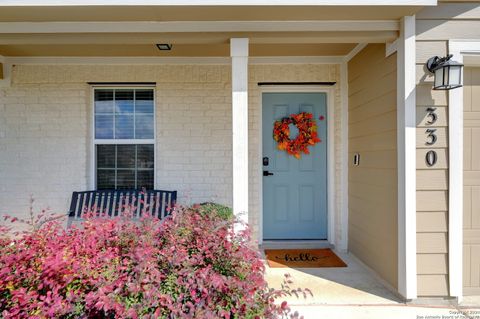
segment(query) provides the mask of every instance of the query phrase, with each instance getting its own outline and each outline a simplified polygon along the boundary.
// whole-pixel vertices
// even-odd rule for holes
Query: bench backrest
[[[133,218],[138,218],[147,213],[162,219],[170,214],[171,210],[174,206],[177,198],[177,191],[151,190],[97,190],[93,191],[73,192],[72,199],[69,212],[69,216],[75,218],[81,218],[85,212],[93,212],[112,217],[116,216],[120,216],[129,211]]]

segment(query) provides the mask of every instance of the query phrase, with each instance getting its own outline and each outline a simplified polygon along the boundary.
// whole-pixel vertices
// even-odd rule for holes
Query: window
[[[94,135],[96,178],[96,189],[139,189],[143,188],[154,189],[154,147],[155,143],[154,136],[154,90],[149,88],[139,88],[135,89],[125,88],[95,88],[94,93]]]

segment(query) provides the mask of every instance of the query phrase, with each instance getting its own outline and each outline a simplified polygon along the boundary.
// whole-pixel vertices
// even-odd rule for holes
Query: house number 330
[[[436,165],[437,161],[437,155],[436,151],[432,150],[429,150],[426,154],[425,160],[428,167],[432,167]],[[437,121],[438,117],[436,113],[436,108],[434,107],[429,107],[426,109],[427,113],[427,117],[429,118],[426,122],[427,125],[432,125]],[[430,128],[425,131],[426,135],[427,133],[427,138],[426,145],[432,146],[432,145],[436,144],[437,140],[436,129],[430,129]]]

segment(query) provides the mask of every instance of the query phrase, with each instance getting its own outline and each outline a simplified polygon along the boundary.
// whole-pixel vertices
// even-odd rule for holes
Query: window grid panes
[[[140,189],[144,188],[149,189],[154,189],[154,144],[99,144],[96,145],[97,163],[97,189]]]
[[[95,139],[113,139],[117,140],[134,139],[154,139],[154,93],[153,89],[95,89]]]
[[[94,139],[96,158],[96,189],[102,189],[154,189],[154,183],[154,92],[154,88],[94,88]]]

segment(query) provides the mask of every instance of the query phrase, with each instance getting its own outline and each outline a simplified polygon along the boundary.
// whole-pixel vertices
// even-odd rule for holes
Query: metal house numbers
[[[431,146],[435,145],[438,139],[436,133],[437,129],[429,128],[424,132],[427,134],[427,140],[425,143],[426,145]],[[438,116],[436,112],[437,108],[433,107],[429,107],[426,109],[428,120],[427,118],[426,125],[433,125],[438,120]],[[436,165],[438,157],[436,150],[429,150],[425,156],[425,160],[428,167],[432,167]]]

